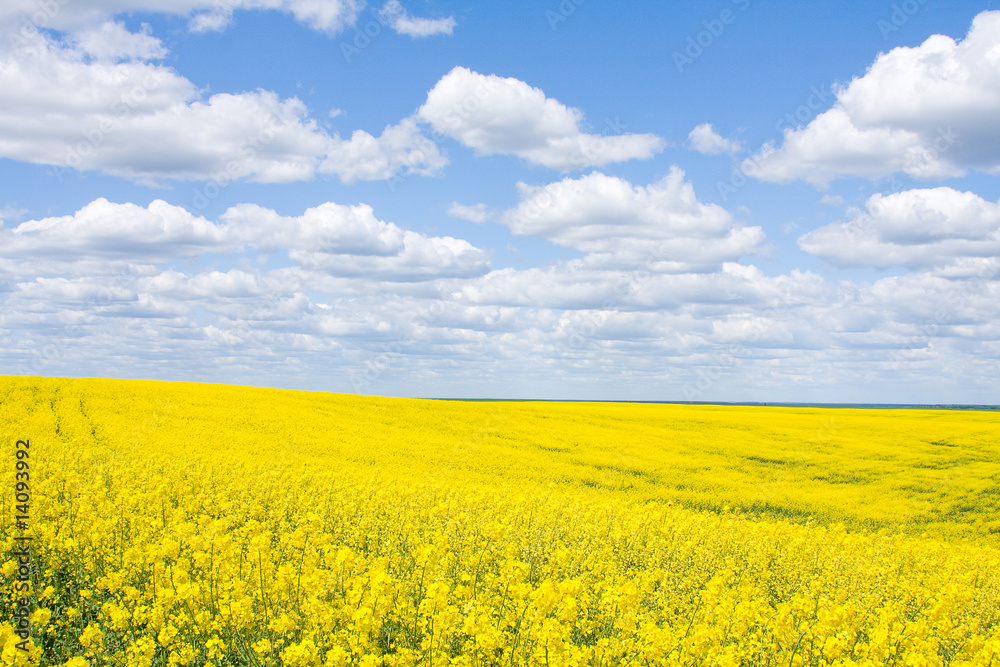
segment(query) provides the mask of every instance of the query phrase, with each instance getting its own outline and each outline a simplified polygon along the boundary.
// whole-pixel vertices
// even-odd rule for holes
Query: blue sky
[[[646,400],[997,403],[1000,349],[1000,9],[987,2],[938,1],[781,3],[756,0],[662,3],[554,2],[486,3],[319,0],[14,0],[0,10],[0,373],[191,380],[382,395]]]

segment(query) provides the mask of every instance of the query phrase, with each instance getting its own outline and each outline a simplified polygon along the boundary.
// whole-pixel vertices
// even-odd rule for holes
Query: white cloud
[[[233,235],[256,247],[268,250],[281,248],[287,250],[290,259],[305,268],[337,276],[359,276],[388,281],[422,281],[440,277],[480,275],[489,269],[489,260],[484,252],[465,241],[448,237],[428,237],[377,219],[369,205],[347,206],[327,203],[306,211],[301,217],[280,216],[272,210],[249,204],[229,208],[222,217]]]
[[[820,202],[826,205],[837,207],[842,206],[845,202],[844,198],[840,195],[834,195],[829,193],[825,193],[821,198]]]
[[[684,179],[684,172],[674,166],[666,177],[648,186],[636,186],[622,179],[597,172],[577,179],[568,178],[539,188],[519,183],[521,201],[517,207],[504,213],[501,219],[515,234],[541,236],[561,246],[587,253],[587,262],[617,267],[648,263],[657,269],[670,271],[707,270],[756,251],[765,237],[760,227],[743,227],[735,223],[730,214],[720,206],[698,202],[691,183]]]
[[[28,209],[18,208],[8,206],[6,207],[0,208],[0,228],[2,228],[5,221],[12,221],[21,219],[24,215],[29,212]]]
[[[688,136],[690,148],[705,155],[716,155],[725,153],[732,154],[740,151],[743,147],[739,141],[727,139],[715,132],[711,124],[704,123],[695,127]]]
[[[230,21],[234,10],[276,10],[292,14],[296,20],[314,29],[333,34],[355,23],[363,3],[357,0],[90,0],[83,2],[60,0],[41,2],[35,0],[6,0],[0,7],[0,25],[7,24],[29,35],[32,26],[67,31],[77,31],[95,27],[116,16],[127,13],[163,13],[190,17],[189,29],[196,32],[223,29]]]
[[[451,35],[456,24],[455,18],[451,17],[436,19],[420,18],[412,17],[398,0],[388,0],[380,11],[380,15],[388,20],[389,26],[398,33],[407,35],[414,38],[422,38],[444,34]]]
[[[805,128],[785,131],[783,145],[778,150],[768,144],[755,156],[747,160],[745,170],[748,175],[765,181],[786,182],[802,179],[824,189],[831,180],[846,176],[855,176],[874,180],[898,172],[925,179],[953,177],[962,175],[962,170],[941,159],[941,152],[932,147],[939,138],[944,149],[955,137],[953,130],[941,128],[939,137],[931,136],[926,143],[916,132],[892,127],[859,128],[852,121],[848,112],[841,107],[836,107],[819,116]]]
[[[664,143],[661,138],[651,134],[628,134],[608,137],[581,132],[582,112],[545,96],[543,91],[515,78],[504,78],[494,75],[483,75],[462,67],[456,67],[436,83],[417,113],[422,120],[431,124],[436,131],[452,138],[484,155],[513,154],[533,163],[564,171],[636,159],[647,159],[662,150]]]
[[[1000,280],[950,280],[925,274],[879,280],[874,285],[829,282],[814,273],[798,271],[771,278],[755,267],[728,263],[718,273],[652,274],[645,272],[607,272],[588,270],[579,260],[526,271],[504,269],[472,281],[462,292],[462,301],[514,309],[523,328],[516,339],[527,343],[517,353],[530,360],[533,383],[545,375],[561,372],[565,382],[584,380],[622,391],[638,382],[643,388],[636,396],[648,396],[658,385],[673,400],[745,400],[748,396],[783,395],[782,400],[830,400],[826,389],[837,384],[850,392],[843,400],[883,402],[888,394],[895,400],[941,401],[943,396],[988,396],[999,357],[1000,325],[996,324],[994,300],[1000,297]]]
[[[119,271],[137,272],[137,265],[156,265],[213,254],[235,252],[249,248],[259,252],[285,251],[296,265],[332,276],[360,277],[381,281],[420,281],[451,276],[476,276],[490,269],[487,253],[462,240],[446,237],[429,237],[377,219],[369,205],[345,206],[329,202],[307,210],[300,216],[279,216],[275,211],[247,203],[229,208],[216,223],[194,215],[182,208],[157,199],[145,208],[132,204],[116,204],[100,198],[71,215],[27,221],[10,229],[0,228],[0,267],[9,266],[36,272],[94,275]]]
[[[496,214],[487,208],[485,204],[479,203],[470,206],[461,204],[458,202],[453,202],[448,209],[447,214],[452,217],[480,224],[484,223],[495,218]]]
[[[281,99],[271,91],[215,94],[204,100],[191,82],[166,67],[143,62],[87,61],[81,52],[40,35],[22,49],[0,56],[0,156],[24,162],[57,166],[60,178],[68,170],[97,171],[145,182],[167,179],[215,180],[223,184],[236,180],[283,182],[312,179],[316,173],[333,173],[346,182],[389,178],[398,173],[432,174],[447,163],[434,143],[422,135],[412,118],[387,127],[378,138],[358,129],[347,139],[325,133],[298,98]],[[125,41],[105,54],[150,53],[153,47],[138,35],[136,44]],[[121,26],[114,24],[110,30],[120,37]]]
[[[655,262],[626,268],[595,264],[591,256],[520,270],[508,268],[484,273],[483,253],[462,240],[421,236],[376,218],[369,207],[325,204],[291,217],[245,203],[211,222],[159,201],[146,207],[97,201],[73,215],[30,221],[19,231],[3,228],[0,255],[21,261],[0,293],[0,361],[13,372],[58,375],[110,375],[267,384],[342,391],[428,395],[503,395],[681,400],[830,400],[829,387],[838,386],[853,400],[985,401],[994,392],[1000,354],[999,275],[967,272],[989,258],[967,257],[965,263],[867,283],[833,282],[808,271],[770,276],[757,268],[726,261],[711,271],[677,272]],[[632,211],[633,226],[648,234],[635,211],[654,200],[673,208],[660,221],[682,239],[701,221],[707,225],[706,242],[725,243],[725,225],[713,223],[714,209],[690,200],[686,215],[677,214],[686,184],[674,181],[680,195],[649,194],[670,184],[624,189],[603,184],[612,202],[604,210]],[[941,192],[924,226],[893,228],[892,234],[942,237],[944,226],[964,240],[987,236],[996,205]],[[569,197],[544,234],[560,238],[571,210]],[[935,208],[968,211],[959,224],[934,222]],[[283,268],[262,269],[259,254],[291,258]],[[115,260],[135,269],[116,274],[105,268]]]
[[[855,210],[849,220],[821,227],[800,237],[799,245],[803,250],[825,258],[839,266],[861,266],[883,268],[898,266],[914,269],[931,269],[953,265],[959,260],[977,258],[988,260],[1000,257],[1000,203],[989,202],[970,192],[959,192],[946,186],[932,189],[915,189],[885,196],[877,194],[868,199],[865,212]]]
[[[97,60],[143,60],[160,59],[166,56],[167,52],[161,41],[150,34],[151,29],[148,24],[143,24],[141,31],[133,34],[121,22],[107,22],[95,29],[86,30],[73,34],[72,41],[79,51]]]
[[[253,204],[241,204],[229,208],[220,217],[234,238],[265,250],[286,249],[292,251],[314,250],[325,253],[393,256],[403,249],[402,230],[393,224],[377,220],[371,207],[366,205],[346,206],[333,203],[326,203],[307,210],[300,216],[282,216],[272,210]]]
[[[40,28],[77,33],[89,32],[117,16],[127,13],[165,13],[188,18],[188,30],[196,33],[223,31],[231,23],[234,11],[271,10],[291,14],[297,21],[313,29],[333,35],[355,25],[365,4],[362,0],[89,0],[85,3],[62,0],[43,2],[36,0],[8,0],[0,6],[0,27],[17,38],[33,38]],[[382,18],[395,32],[417,38],[452,34],[457,21],[452,17],[432,19],[411,16],[398,0],[389,0],[379,12]]]
[[[468,278],[489,271],[489,259],[485,253],[464,240],[447,237],[428,237],[406,230],[401,235],[402,248],[398,253],[390,256],[343,254],[307,250],[293,251],[289,253],[290,258],[305,268],[336,276],[359,277],[390,282],[416,282],[448,277]]]
[[[221,32],[229,25],[232,19],[232,12],[217,12],[208,11],[196,13],[190,17],[188,24],[188,30],[194,33]]]
[[[227,230],[201,217],[195,216],[180,207],[156,199],[146,208],[129,203],[117,204],[100,197],[71,215],[26,221],[10,229],[0,229],[0,256],[9,259],[49,259],[67,262],[85,259],[127,260],[135,262],[159,262],[196,257],[208,252],[223,250],[227,247]]]
[[[750,268],[752,277],[763,277],[758,270],[733,263],[724,263],[714,272],[672,272],[652,263],[646,267],[614,268],[595,266],[584,260],[569,260],[543,267],[518,270],[510,268],[496,270],[469,283],[462,292],[464,298],[478,305],[516,306],[529,309],[540,308],[600,311],[648,311],[702,309],[707,312],[761,301],[759,292],[747,279],[746,270]]]
[[[836,91],[836,105],[802,128],[785,130],[781,147],[765,146],[754,160],[756,168],[748,174],[764,180],[782,182],[802,179],[822,187],[835,178],[853,176],[875,179],[900,171],[920,180],[961,176],[969,167],[996,173],[1000,168],[1000,138],[995,129],[1000,109],[1000,11],[985,11],[976,16],[966,38],[958,42],[944,35],[934,35],[918,47],[899,47],[880,55],[864,75]]]
[[[438,173],[448,162],[435,143],[423,135],[412,118],[406,118],[397,125],[387,126],[378,138],[360,130],[354,131],[349,140],[342,140],[336,134],[325,158],[317,169],[322,173],[333,173],[339,176],[343,182],[350,183],[360,180],[387,180],[402,171],[409,174],[430,175]]]
[[[338,32],[346,26],[354,24],[360,11],[364,4],[362,0],[240,0],[236,6],[257,8],[261,7],[275,9],[291,13],[296,20],[314,29],[333,34]]]

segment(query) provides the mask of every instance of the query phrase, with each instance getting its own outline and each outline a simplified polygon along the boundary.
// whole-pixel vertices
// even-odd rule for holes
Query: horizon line
[[[93,376],[28,375],[0,373],[0,377],[81,380],[93,379],[100,380],[214,385],[286,391],[295,391],[381,398],[401,398],[417,400],[464,401],[477,402],[536,402],[623,403],[685,405],[768,407],[798,407],[874,409],[922,409],[1000,411],[1000,404],[954,403],[923,403],[823,402],[753,401],[749,400],[739,401],[712,400],[706,401],[639,399],[557,398],[522,398],[419,396],[404,396],[380,394],[363,394],[329,390],[299,389],[266,385],[256,385],[200,380],[171,380],[140,378],[124,378]]]
[[[616,399],[557,399],[535,398],[469,398],[447,397],[421,397],[427,400],[488,402],[492,401],[527,402],[579,402],[618,403],[667,404],[676,405],[703,405],[764,407],[809,407],[842,408],[893,409],[924,409],[1000,411],[1000,405],[991,404],[941,403],[878,403],[812,402],[754,401],[692,401],[670,400]]]

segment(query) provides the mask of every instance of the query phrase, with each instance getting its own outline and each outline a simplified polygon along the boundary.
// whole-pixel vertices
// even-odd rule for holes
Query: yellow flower
[[[208,657],[217,659],[223,657],[226,645],[219,637],[213,637],[206,641],[205,646]]]
[[[47,608],[40,607],[33,612],[30,618],[32,625],[43,626],[48,624],[52,615],[52,611]]]
[[[92,623],[90,623],[79,637],[79,641],[85,648],[99,648],[103,639],[103,634],[100,630],[99,627]]]
[[[59,666],[78,647],[73,662],[132,666],[220,664],[246,649],[226,644],[244,640],[262,667],[407,667],[427,663],[456,667],[500,662],[517,665],[821,665],[843,667],[938,664],[945,653],[954,667],[998,664],[1000,637],[991,611],[1000,607],[1000,556],[988,537],[1000,531],[992,457],[1000,430],[995,413],[970,411],[889,411],[677,405],[443,402],[270,391],[234,387],[0,376],[0,432],[34,429],[45,444],[45,475],[37,481],[40,517],[31,551],[40,607],[30,615],[33,637],[66,652],[44,658]],[[20,658],[16,626],[0,618],[0,665],[42,664],[40,646]],[[67,572],[86,584],[77,601],[68,597]],[[18,571],[8,556],[0,569],[8,579]],[[208,428],[220,446],[203,446]]]

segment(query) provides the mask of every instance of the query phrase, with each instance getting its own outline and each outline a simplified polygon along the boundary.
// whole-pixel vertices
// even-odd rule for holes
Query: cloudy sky
[[[382,395],[643,400],[1000,403],[1000,8],[984,1],[907,0],[891,2],[723,0],[659,3],[576,0],[500,3],[419,0],[7,0],[0,10],[0,373],[205,381]]]

